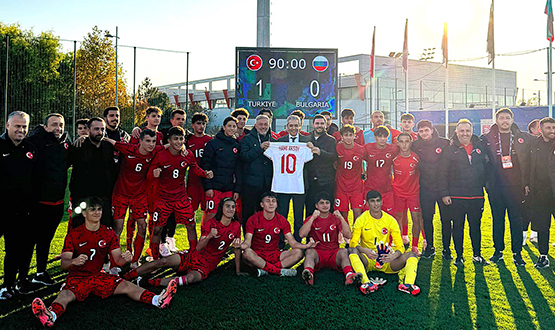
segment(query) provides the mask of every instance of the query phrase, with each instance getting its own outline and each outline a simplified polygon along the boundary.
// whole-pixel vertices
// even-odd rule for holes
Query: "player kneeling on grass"
[[[332,215],[330,212],[331,197],[325,192],[323,192],[316,197],[317,201],[315,205],[316,209],[312,215],[306,219],[299,231],[300,237],[309,237],[319,243],[315,248],[306,249],[302,279],[309,285],[313,285],[314,277],[314,271],[324,268],[334,269],[343,271],[346,277],[345,284],[347,285],[351,284],[355,281],[360,281],[362,274],[355,274],[351,266],[347,249],[339,249],[339,233],[342,233],[343,237],[347,239],[351,239],[351,233],[349,225],[340,212],[337,209]]]
[[[276,194],[269,192],[262,194],[260,204],[263,210],[256,213],[247,220],[246,227],[245,239],[241,247],[243,251],[242,257],[247,264],[257,269],[257,276],[267,275],[267,273],[278,274],[282,276],[296,276],[297,270],[287,268],[298,262],[303,256],[302,249],[310,249],[318,244],[312,239],[306,244],[298,243],[291,233],[291,227],[288,221],[282,216],[276,212],[277,206]],[[287,242],[291,246],[292,250],[281,251],[278,246],[280,234],[284,235]]]
[[[236,202],[231,198],[227,197],[222,199],[218,206],[217,212],[215,217],[206,221],[202,226],[201,231],[201,237],[195,248],[188,250],[159,259],[152,262],[146,263],[124,275],[125,279],[130,280],[144,274],[148,274],[157,269],[169,267],[176,268],[178,273],[186,273],[186,275],[172,279],[168,278],[164,279],[149,279],[148,283],[155,286],[164,285],[169,282],[176,279],[179,285],[191,284],[205,279],[217,266],[222,259],[228,247],[231,245],[235,248],[235,257],[236,271],[239,275],[240,269],[239,264],[240,260],[241,232],[241,226],[237,218],[236,211]]]
[[[86,222],[73,230],[66,236],[61,256],[61,268],[70,272],[58,296],[47,310],[41,298],[34,298],[32,305],[32,311],[44,326],[52,327],[57,318],[65,311],[67,304],[75,300],[82,301],[91,293],[100,297],[105,298],[112,295],[125,294],[134,300],[139,301],[162,308],[167,307],[177,290],[177,281],[170,281],[167,287],[159,296],[117,276],[101,272],[105,257],[109,253],[120,267],[131,261],[132,257],[131,251],[121,252],[118,239],[112,229],[100,224],[102,213],[102,199],[95,197],[85,199],[84,205],[80,205]],[[81,211],[76,208],[75,212]]]
[[[361,273],[362,277],[360,290],[364,295],[375,291],[386,281],[369,279],[366,273],[368,271],[379,271],[390,274],[398,273],[401,269],[406,268],[404,283],[399,284],[398,290],[414,295],[420,294],[420,288],[414,284],[416,278],[418,261],[415,253],[411,252],[403,253],[403,243],[398,224],[394,217],[382,211],[382,199],[380,193],[374,190],[367,193],[366,200],[369,210],[365,212],[359,217],[354,225],[349,251],[349,258],[353,268],[357,273]]]

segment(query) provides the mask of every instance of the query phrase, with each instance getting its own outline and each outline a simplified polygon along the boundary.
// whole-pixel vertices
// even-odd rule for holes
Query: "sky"
[[[63,39],[80,40],[95,26],[113,33],[118,25],[121,45],[185,51],[190,52],[189,80],[234,74],[235,58],[235,47],[256,47],[256,0],[168,0],[164,1],[124,0],[69,1],[61,0],[40,1],[34,0],[0,0],[0,21],[5,24],[19,23],[22,29],[31,29],[35,32],[49,30]],[[409,59],[417,59],[424,48],[436,47],[435,61],[441,61],[441,43],[444,21],[449,25],[449,57],[451,61],[486,56],[486,45],[490,0],[399,0],[395,1],[357,0],[274,0],[271,5],[271,47],[337,48],[340,56],[344,56],[371,52],[372,29],[376,26],[376,55],[387,56],[391,51],[402,52],[405,20],[409,21]],[[547,15],[543,14],[546,0],[498,0],[495,4],[495,47],[498,54],[537,49],[548,47],[546,36]],[[185,81],[185,55],[139,50],[137,54],[137,77],[150,76],[155,85],[181,82]],[[545,89],[543,72],[547,71],[545,51],[534,55],[499,59],[496,68],[516,70],[521,88]],[[132,48],[119,48],[119,58],[130,80],[133,67]],[[485,65],[483,60],[459,63],[467,65]],[[67,50],[73,44],[66,42]]]

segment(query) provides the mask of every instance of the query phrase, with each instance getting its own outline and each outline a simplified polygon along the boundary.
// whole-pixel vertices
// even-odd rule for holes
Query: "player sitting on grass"
[[[286,268],[295,264],[302,258],[303,254],[302,249],[310,249],[318,244],[312,239],[306,244],[298,243],[291,233],[291,228],[289,222],[282,216],[276,212],[277,206],[276,194],[269,192],[262,194],[260,204],[263,210],[256,213],[247,220],[246,227],[245,239],[241,247],[243,253],[242,257],[247,264],[257,269],[257,276],[262,276],[268,273],[277,274],[283,276],[296,276],[297,270]],[[281,251],[278,246],[280,234],[284,235],[292,250]]]
[[[386,282],[371,280],[367,277],[366,271],[379,271],[390,274],[397,273],[402,269],[406,268],[404,283],[399,284],[398,290],[414,295],[420,294],[420,288],[414,284],[416,278],[418,261],[414,252],[403,253],[403,245],[398,224],[394,217],[382,211],[382,199],[380,193],[374,190],[367,193],[366,200],[369,210],[365,212],[358,218],[353,227],[353,232],[349,250],[349,258],[355,272],[363,274],[360,289],[364,295],[375,291]]]
[[[47,310],[41,298],[35,298],[32,303],[32,311],[44,326],[52,327],[57,318],[65,311],[67,304],[75,300],[82,301],[92,293],[102,298],[108,297],[112,295],[125,294],[132,299],[163,308],[167,307],[177,290],[177,281],[170,281],[165,289],[159,296],[117,276],[101,272],[102,267],[105,256],[109,253],[120,267],[131,261],[132,257],[131,251],[121,252],[118,239],[112,229],[100,224],[102,213],[102,199],[95,197],[89,197],[74,211],[78,214],[82,210],[85,220],[84,224],[74,229],[66,236],[61,256],[61,268],[70,272],[58,296]]]
[[[304,269],[302,273],[303,280],[309,285],[313,285],[314,279],[314,271],[324,268],[342,270],[346,277],[345,284],[347,285],[351,284],[356,280],[360,281],[362,274],[355,274],[351,266],[347,249],[340,249],[338,239],[340,231],[346,239],[351,239],[351,233],[349,225],[338,210],[331,214],[330,209],[331,197],[325,192],[323,192],[315,198],[317,201],[315,205],[316,209],[312,215],[305,220],[304,224],[299,231],[300,237],[309,237],[319,243],[315,248],[307,249],[304,262]]]
[[[235,248],[235,257],[236,271],[239,275],[240,269],[239,264],[240,260],[241,232],[241,227],[236,214],[236,203],[232,198],[226,197],[219,203],[216,215],[214,218],[208,220],[202,225],[201,232],[201,237],[195,248],[183,251],[178,254],[174,254],[142,265],[124,275],[124,278],[128,280],[134,279],[144,274],[148,274],[157,269],[169,267],[176,268],[178,273],[186,273],[186,275],[177,277],[178,285],[183,285],[198,282],[206,278],[210,272],[214,270],[222,259],[228,247],[231,245]],[[156,286],[163,285],[175,279],[165,278],[167,279],[149,279],[148,284]]]

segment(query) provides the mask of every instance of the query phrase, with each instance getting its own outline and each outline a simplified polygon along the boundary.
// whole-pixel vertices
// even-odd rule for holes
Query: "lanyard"
[[[501,134],[502,133],[498,132],[498,146],[497,155],[502,156],[502,151],[501,138]],[[509,150],[508,155],[512,155],[513,140],[514,136],[512,132],[510,132]]]

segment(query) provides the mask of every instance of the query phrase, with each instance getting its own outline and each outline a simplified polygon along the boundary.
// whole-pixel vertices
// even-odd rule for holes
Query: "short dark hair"
[[[350,133],[355,134],[355,127],[351,125],[347,124],[348,125],[344,125],[339,131],[341,136],[342,135],[343,135],[350,132]]]
[[[186,114],[184,110],[180,109],[176,109],[171,112],[171,119],[173,119],[177,114],[181,115],[186,116]]]
[[[382,198],[381,194],[377,191],[375,190],[370,190],[366,195],[366,201],[370,200],[371,199],[378,198],[382,199]]]
[[[93,122],[97,121],[101,122],[105,124],[105,123],[104,119],[103,119],[99,117],[93,117],[87,121],[87,126],[90,130],[90,128]]]
[[[341,117],[343,118],[351,116],[355,117],[353,116],[355,116],[355,112],[350,108],[346,108],[341,111]]]
[[[156,137],[156,132],[150,129],[146,128],[140,132],[140,140],[143,140],[145,136]]]
[[[261,201],[265,198],[267,197],[271,198],[275,198],[277,201],[277,195],[274,193],[270,191],[266,191],[268,192],[264,192],[260,197],[260,201]]]
[[[64,120],[64,119],[63,115],[62,115],[58,113],[51,113],[47,115],[44,120],[44,125],[47,126],[48,124],[49,119],[53,117],[57,117],[63,120]]]
[[[330,111],[325,110],[318,113],[323,116],[328,116],[332,117],[332,115]]]
[[[412,120],[414,122],[415,120],[414,116],[411,114],[409,113],[405,113],[401,115],[400,120],[400,121],[405,120]]]
[[[300,118],[302,122],[305,118],[305,113],[298,109],[295,110],[293,110],[290,114],[290,115],[294,115]]]
[[[312,120],[313,124],[317,119],[322,119],[322,120],[326,121],[325,117],[322,114],[318,114],[314,116]]]
[[[316,205],[320,200],[322,200],[329,201],[330,203],[332,202],[332,198],[328,192],[324,191],[322,191],[316,195],[314,201]]]
[[[170,138],[174,135],[179,136],[185,136],[185,132],[183,128],[178,126],[174,126],[169,129],[167,135],[168,135],[168,139],[172,139]]]
[[[164,114],[163,113],[163,112],[159,107],[155,106],[151,106],[146,109],[146,116],[148,117],[153,113],[158,113],[160,115]]]
[[[267,108],[264,108],[259,111],[258,115],[265,114],[271,119],[272,119],[273,115],[273,114],[272,110]]]
[[[380,125],[374,129],[374,136],[382,136],[389,137],[390,133],[389,129],[386,127],[382,125]]]
[[[87,123],[89,119],[87,118],[83,118],[76,120],[76,123],[75,124],[77,128],[80,124],[81,125],[87,126]]]
[[[119,107],[115,106],[111,106],[106,108],[105,109],[103,112],[103,116],[105,119],[108,115],[110,111],[118,111],[118,112],[120,111]]]
[[[103,206],[102,199],[96,196],[92,196],[84,199],[83,201],[85,204],[85,208],[82,210],[85,210],[91,207],[100,207],[102,210]]]
[[[247,120],[249,118],[249,114],[247,110],[243,108],[238,108],[233,111],[232,111],[230,115],[235,118],[236,118],[240,115],[242,115],[246,116]]]
[[[495,113],[495,118],[497,119],[500,114],[505,113],[509,114],[511,117],[512,119],[514,115],[512,111],[508,108],[499,108]]]
[[[226,126],[228,122],[233,121],[236,123],[238,123],[238,119],[234,117],[230,116],[229,116],[225,118],[222,125],[222,129],[223,131],[223,126]]]
[[[539,119],[535,119],[533,120],[528,124],[527,128],[529,133],[532,133],[532,129],[533,129],[539,125],[540,120]]]
[[[230,201],[234,203],[236,205],[235,199],[234,201],[233,198],[229,197],[225,197],[219,202],[216,214],[214,218],[217,221],[221,221],[221,219],[223,215],[223,207],[225,203]],[[232,221],[239,221],[237,214],[237,208],[231,220]]]
[[[422,119],[417,124],[417,130],[426,127],[428,127],[433,130],[433,125],[431,121],[430,120]]]
[[[554,124],[555,123],[555,119],[550,117],[545,117],[540,120],[540,127],[545,124],[550,123]]]
[[[194,113],[191,119],[191,123],[193,123],[193,124],[199,121],[204,122],[202,123],[207,123],[208,121],[208,117],[206,114],[197,112],[195,113]]]
[[[401,133],[397,136],[397,141],[399,141],[399,138],[403,136],[405,136],[409,137],[410,141],[413,141],[413,139],[411,135],[407,133],[403,132]]]

